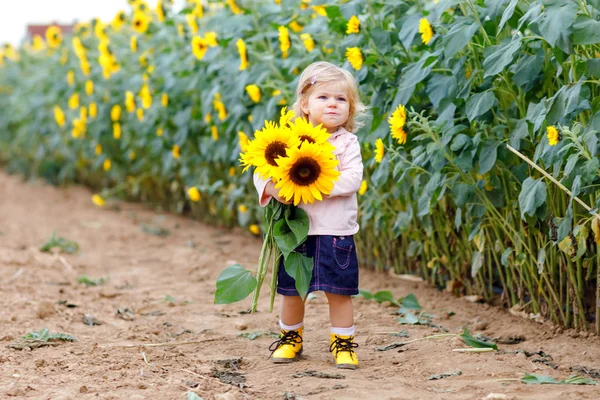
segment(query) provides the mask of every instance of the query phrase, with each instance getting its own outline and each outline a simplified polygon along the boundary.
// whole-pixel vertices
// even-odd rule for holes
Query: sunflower
[[[375,147],[376,145],[375,154],[375,159],[377,163],[381,162],[384,156],[385,152],[385,150],[383,142],[381,138],[376,139]]]
[[[112,25],[113,30],[118,31],[119,31],[126,21],[127,16],[125,12],[123,11],[119,11],[115,16],[112,21],[111,25]]]
[[[259,102],[261,98],[261,94],[260,89],[257,85],[253,84],[252,84],[245,86],[245,89],[248,95],[254,103],[258,103]]]
[[[65,115],[62,109],[57,105],[55,105],[53,109],[54,113],[55,120],[58,126],[60,127],[64,126],[65,122]]]
[[[133,53],[137,52],[138,47],[137,42],[137,37],[135,36],[131,36],[130,41],[130,48]]]
[[[169,103],[169,97],[167,93],[162,93],[161,98],[161,104],[163,107],[167,107]]]
[[[249,65],[248,59],[247,56],[247,50],[245,42],[241,39],[238,39],[236,43],[240,57],[240,63],[239,70],[246,70]]]
[[[354,15],[348,20],[346,34],[350,34],[359,33],[360,29],[360,21],[358,17]]]
[[[32,46],[34,51],[37,51],[44,50],[46,45],[45,44],[44,39],[39,35],[34,35],[32,42]]]
[[[300,35],[301,40],[302,40],[305,47],[308,52],[312,52],[313,51],[315,47],[315,43],[312,37],[309,33],[304,33]]]
[[[132,91],[126,91],[125,96],[126,94],[125,103],[125,104],[127,112],[131,113],[131,112],[135,111],[136,106],[135,101],[135,97]]]
[[[274,172],[274,177],[277,182],[274,187],[280,190],[279,194],[288,201],[292,201],[297,206],[301,201],[306,204],[323,199],[323,194],[328,195],[334,187],[334,181],[339,178],[340,172],[335,168],[339,163],[338,159],[333,158],[331,152],[325,151],[321,145],[315,143],[303,142],[299,148],[295,147],[288,149],[287,156],[277,159],[279,166]]]
[[[105,201],[100,195],[96,194],[95,193],[92,197],[92,201],[96,206],[100,207],[104,206],[105,202]]]
[[[431,26],[429,22],[426,18],[422,18],[419,22],[419,33],[421,33],[421,39],[423,44],[428,45],[431,41],[433,37],[434,34]]]
[[[148,29],[150,23],[150,19],[148,15],[142,12],[135,12],[132,21],[132,25],[135,30],[139,33],[145,33]]]
[[[307,142],[312,144],[316,144],[322,147],[324,151],[332,152],[334,149],[332,145],[328,141],[330,135],[325,128],[324,129],[320,123],[318,126],[313,126],[311,122],[304,118],[296,118],[290,125],[291,131],[297,136],[301,143]]]
[[[210,31],[205,33],[204,37],[206,41],[210,47],[217,47],[218,45],[217,36],[216,32],[212,31]]]
[[[201,195],[197,187],[190,187],[188,190],[188,197],[189,197],[191,201],[196,202],[200,201],[201,197]]]
[[[280,128],[274,122],[266,121],[265,126],[262,130],[256,132],[254,140],[248,143],[247,151],[241,154],[240,162],[245,171],[252,166],[256,166],[256,172],[264,178],[271,178],[274,170],[278,165],[276,160],[280,157],[285,157],[287,149],[297,148],[300,140],[293,134],[289,128]]]
[[[392,114],[392,115],[388,120],[391,132],[391,135],[393,138],[398,140],[399,144],[403,144],[406,143],[406,131],[405,133],[404,128],[406,121],[406,111],[404,105],[400,104]]]
[[[45,37],[46,35],[46,40],[49,46],[49,47],[54,48],[59,47],[62,42],[62,34],[60,28],[56,26],[51,26],[46,30]]]
[[[550,146],[554,146],[559,143],[560,138],[560,134],[556,127],[554,126],[548,126],[547,129],[547,135],[548,141]]]
[[[165,9],[163,5],[161,0],[160,0],[157,2],[156,9],[156,14],[160,22],[164,22],[165,20]]]
[[[284,26],[279,26],[278,30],[279,32],[280,49],[282,53],[282,58],[285,59],[287,58],[289,49],[290,49],[290,42],[289,33],[288,29]]]
[[[111,109],[111,113],[110,113],[112,122],[115,122],[119,120],[121,115],[121,106],[117,104],[115,104]]]
[[[362,180],[358,193],[361,196],[365,194],[368,188],[368,184],[366,180]]]
[[[93,94],[94,89],[94,85],[93,81],[89,80],[87,80],[85,84],[85,90],[87,95],[90,96]]]
[[[203,38],[199,36],[194,36],[192,40],[192,51],[198,60],[202,60],[206,53],[208,49],[208,45],[207,41]]]
[[[197,33],[199,29],[197,21],[196,16],[192,14],[186,14],[186,20],[190,29],[193,34],[195,34]]]
[[[362,67],[363,62],[363,58],[360,49],[357,47],[353,47],[351,48],[346,48],[346,52],[345,55],[348,61],[352,66],[355,70],[360,70]]]

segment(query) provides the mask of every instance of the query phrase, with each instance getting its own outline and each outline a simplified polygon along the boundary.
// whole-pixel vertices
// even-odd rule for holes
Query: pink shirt
[[[361,185],[363,172],[363,166],[359,143],[357,137],[343,128],[332,134],[328,140],[335,148],[334,154],[339,161],[337,168],[341,173],[338,180],[334,182],[334,186],[329,196],[324,196],[322,201],[317,200],[312,204],[299,203],[299,207],[306,211],[309,219],[309,230],[308,235],[328,235],[339,236],[352,235],[358,232],[359,228],[357,221],[358,206],[357,201],[357,193]],[[254,174],[254,183],[258,193],[260,206],[265,207],[270,201],[272,196],[263,194],[268,181]]]

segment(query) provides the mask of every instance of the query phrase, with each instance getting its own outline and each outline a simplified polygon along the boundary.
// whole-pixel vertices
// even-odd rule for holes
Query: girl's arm
[[[256,172],[253,176],[254,185],[257,190],[259,199],[259,203],[261,207],[267,206],[273,197],[278,201],[284,204],[288,204],[291,203],[286,201],[278,195],[279,190],[275,188],[275,185],[272,180],[268,179],[264,179],[260,177]]]
[[[356,136],[352,136],[351,142],[347,147],[341,158],[339,168],[341,174],[338,180],[334,182],[334,187],[328,197],[343,196],[350,196],[359,191],[361,185],[363,173],[363,164],[360,149],[360,145]]]

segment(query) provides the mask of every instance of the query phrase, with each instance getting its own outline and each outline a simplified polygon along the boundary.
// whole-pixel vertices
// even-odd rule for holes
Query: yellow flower
[[[217,92],[213,101],[213,105],[214,109],[218,112],[218,116],[221,121],[225,120],[227,116],[227,112],[225,107],[221,99],[220,93]]]
[[[260,89],[257,85],[253,84],[245,86],[245,89],[251,99],[254,103],[258,103],[259,102],[261,98],[261,94]]]
[[[57,48],[62,42],[62,34],[60,28],[56,26],[50,26],[46,31],[45,36],[49,47],[53,48]]]
[[[376,145],[375,154],[375,159],[377,163],[381,162],[384,156],[385,152],[385,150],[383,142],[381,138],[376,139],[375,147]]]
[[[137,52],[138,47],[137,44],[137,36],[131,36],[130,39],[130,48],[133,53]]]
[[[218,45],[217,36],[216,32],[212,31],[208,31],[210,32],[206,32],[204,36],[206,41],[210,47],[217,47]]]
[[[101,155],[103,150],[103,149],[101,144],[97,144],[95,147],[95,154],[97,155]]]
[[[285,59],[287,58],[290,47],[289,33],[288,29],[284,26],[279,26],[278,29],[279,33],[280,49],[282,53],[282,58]]]
[[[547,135],[548,141],[550,146],[554,146],[559,143],[560,138],[560,134],[556,127],[554,126],[548,126],[547,129]]]
[[[246,213],[248,210],[246,206],[245,205],[241,205],[238,207],[238,211],[241,213]]]
[[[312,52],[314,50],[315,46],[315,45],[314,41],[312,37],[309,33],[305,33],[300,35],[301,40],[302,40],[305,47],[308,52]]]
[[[198,60],[202,60],[206,53],[208,49],[208,45],[207,41],[203,38],[199,36],[194,36],[192,40],[192,51]]]
[[[358,17],[354,15],[348,20],[346,34],[350,34],[359,33],[360,29],[360,21]]]
[[[164,131],[162,127],[158,127],[160,128],[157,128],[157,132],[156,133],[158,137],[161,137],[163,135]]]
[[[96,206],[101,207],[105,205],[105,201],[100,195],[96,194],[95,193],[92,197],[92,201]]]
[[[368,188],[368,185],[366,180],[362,180],[358,193],[361,196],[365,194]]]
[[[242,13],[242,11],[235,2],[234,0],[226,0],[227,4],[230,6],[232,13],[237,15],[238,14]]]
[[[253,116],[251,115],[250,114],[247,118],[250,123],[254,122],[253,121]]]
[[[204,12],[201,0],[197,0],[196,2],[195,0],[195,6],[193,12],[194,16],[195,14],[197,18],[202,19],[204,15]]]
[[[188,196],[193,202],[197,202],[201,199],[201,195],[199,191],[196,187],[190,187],[188,190]]]
[[[111,24],[113,29],[116,31],[120,30],[126,21],[127,17],[125,12],[123,11],[119,11],[115,16],[113,19]]]
[[[34,35],[32,42],[32,44],[33,50],[38,51],[45,49],[46,46],[45,45],[44,39],[39,35]]]
[[[69,98],[68,103],[70,109],[75,109],[79,107],[79,95],[76,93],[75,93]]]
[[[296,20],[293,20],[293,21],[289,23],[289,27],[296,33],[302,32],[303,26],[299,24]]]
[[[113,136],[115,140],[119,140],[121,137],[122,132],[121,125],[117,122],[115,123],[113,123]]]
[[[320,16],[327,16],[327,12],[326,10],[327,6],[325,5],[320,5],[318,6],[316,5],[311,8]]]
[[[87,122],[87,114],[88,116],[87,108],[84,106],[83,105],[80,109],[80,119]]]
[[[97,114],[97,105],[95,102],[91,102],[89,106],[89,114],[91,118],[96,118]]]
[[[160,0],[157,2],[156,9],[156,14],[160,22],[164,22],[165,18],[165,11],[161,0]]]
[[[169,103],[169,98],[167,93],[163,93],[161,96],[161,103],[163,107],[167,107]]]
[[[328,141],[331,135],[327,131],[322,125],[313,126],[311,122],[304,118],[297,118],[289,124],[291,131],[300,141],[300,143],[306,142],[319,145],[322,150],[333,154],[334,148]],[[284,122],[280,122],[280,126],[284,127],[288,123]]]
[[[85,120],[79,119],[74,119],[73,122],[72,136],[75,140],[81,136],[85,137],[86,129],[86,125]]]
[[[249,230],[252,234],[257,235],[259,235],[261,231],[260,232],[260,228],[256,224],[252,224],[251,226],[250,224]]]
[[[405,144],[407,136],[404,128],[406,121],[406,111],[404,105],[400,104],[392,114],[388,121],[390,127],[391,135],[394,139],[397,139],[399,144]]]
[[[112,164],[110,159],[106,159],[103,163],[103,168],[105,171],[109,171],[111,168]]]
[[[142,100],[142,105],[144,109],[147,109],[151,107],[152,103],[152,95],[151,95],[149,87],[147,83],[144,83],[138,95]]]
[[[89,76],[91,69],[91,67],[87,59],[81,59],[80,62],[80,67],[82,71],[82,72],[85,76]]]
[[[198,27],[197,21],[195,15],[191,14],[186,14],[186,19],[192,33],[195,34],[197,33],[199,28]]]
[[[75,79],[75,75],[73,70],[69,70],[67,73],[67,82],[69,86],[73,86],[74,84]]]
[[[117,104],[115,104],[111,109],[111,120],[114,122],[118,121],[120,119],[121,113],[121,106]]]
[[[56,122],[59,127],[63,127],[65,123],[65,115],[61,108],[57,105],[55,105],[53,109],[54,113],[55,120]]]
[[[235,176],[235,169],[234,167],[230,167],[229,170],[229,176],[231,177]]]
[[[429,45],[433,37],[434,34],[431,26],[429,22],[426,18],[422,18],[419,22],[419,32],[421,35],[422,44]]]
[[[346,52],[345,55],[348,61],[352,66],[355,70],[360,70],[362,67],[363,62],[363,58],[360,49],[357,47],[353,47],[351,48],[346,48]]]
[[[134,151],[130,151],[128,155],[129,159],[132,161],[134,161],[136,158],[136,153]]]
[[[278,166],[273,173],[274,180],[276,181],[275,188],[280,190],[279,195],[290,201],[296,206],[301,202],[305,204],[310,203],[323,199],[323,195],[329,195],[334,186],[334,182],[339,178],[340,173],[336,168],[339,162],[328,149],[318,144],[305,141],[298,147],[292,147],[287,150],[287,157],[277,159]]]
[[[126,111],[130,113],[134,111],[136,107],[135,103],[135,99],[134,94],[130,91],[126,91],[126,96],[125,101]]]
[[[135,30],[139,33],[144,33],[148,30],[150,23],[150,17],[146,14],[142,12],[135,12],[132,21],[132,25]]]
[[[249,139],[247,135],[242,131],[238,131],[238,135],[239,139],[238,142],[241,152],[246,152],[249,143]]]
[[[204,118],[204,120],[207,124],[211,123],[212,119],[212,117],[210,113],[207,113]]]
[[[174,145],[173,144],[172,151],[173,158],[178,159],[180,158],[180,146],[176,145]]]
[[[92,81],[88,80],[87,82],[86,80],[85,87],[86,93],[89,97],[90,96],[93,94],[94,87],[94,83]]]
[[[144,110],[142,108],[138,108],[136,112],[137,117],[140,122],[142,122],[144,118]]]
[[[249,65],[249,61],[248,63],[246,44],[241,38],[237,40],[236,45],[237,46],[240,57],[240,63],[239,70],[246,70]]]
[[[212,138],[214,141],[218,141],[219,139],[219,135],[217,127],[214,125],[212,125],[211,128],[211,134]]]

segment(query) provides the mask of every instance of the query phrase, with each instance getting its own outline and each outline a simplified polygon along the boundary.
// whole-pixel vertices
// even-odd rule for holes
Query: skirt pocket
[[[342,269],[346,269],[349,265],[351,260],[351,255],[354,248],[354,242],[351,237],[333,237],[333,248],[334,258],[336,263],[338,267]]]

